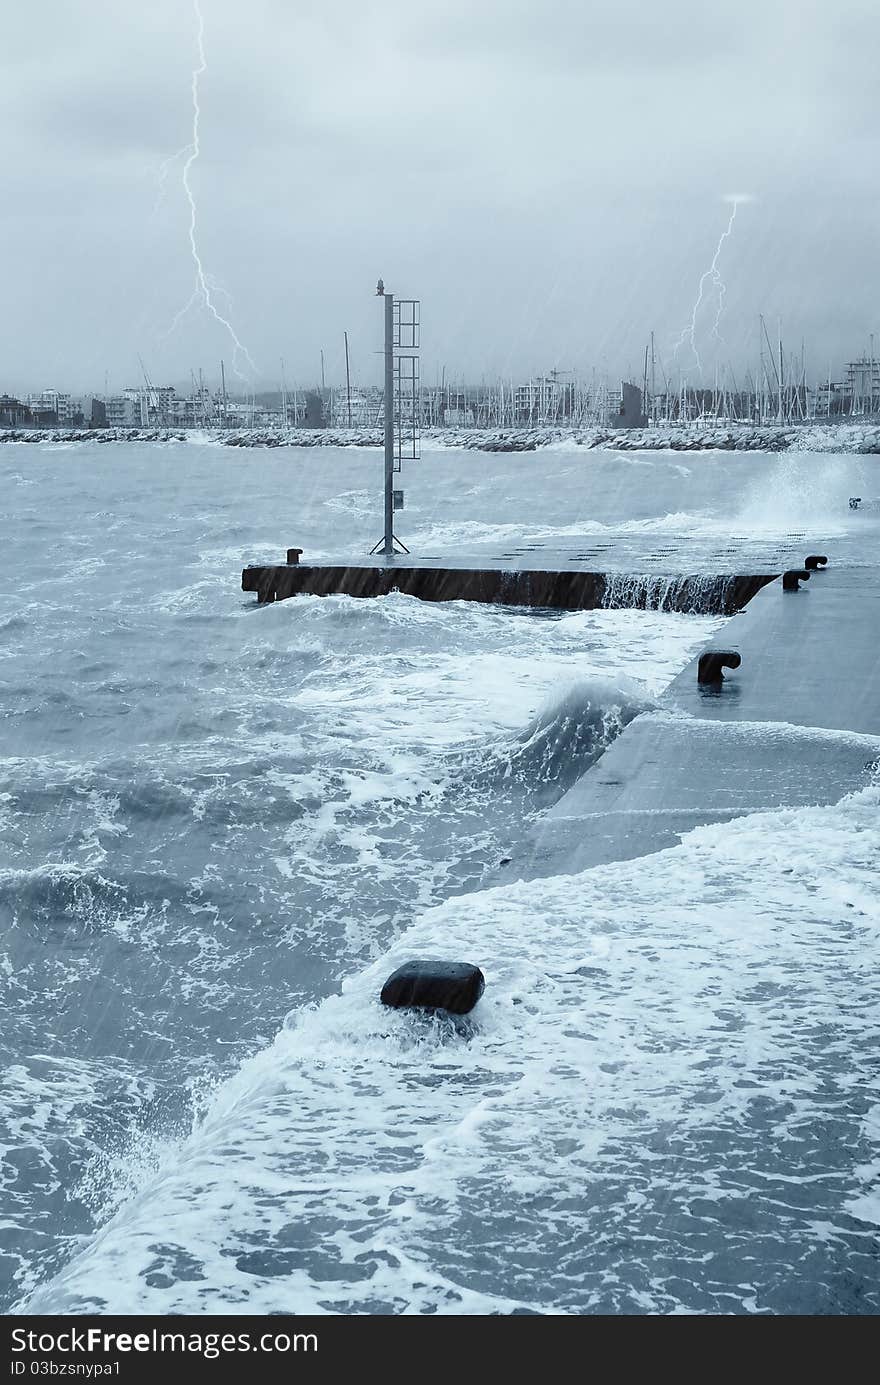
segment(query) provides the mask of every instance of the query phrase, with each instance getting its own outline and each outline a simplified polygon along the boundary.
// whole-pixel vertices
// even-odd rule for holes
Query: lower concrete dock
[[[300,550],[290,550],[291,560],[283,564],[252,564],[242,570],[242,590],[256,594],[261,605],[301,595],[345,595],[358,598],[376,598],[396,592],[430,601],[469,601],[564,610],[588,610],[611,606],[648,606],[683,612],[695,611],[731,614],[746,605],[780,570],[748,573],[679,573],[672,576],[628,574],[590,569],[586,564],[589,554],[537,545],[508,554],[454,559],[373,556],[360,561],[315,564],[299,561]]]
[[[632,858],[675,845],[682,834],[697,826],[768,808],[830,803],[868,782],[880,766],[880,575],[875,568],[819,571],[797,591],[784,591],[781,579],[768,584],[725,627],[711,647],[739,652],[741,664],[716,685],[699,685],[697,658],[672,682],[654,709],[637,717],[577,784],[539,821],[526,852],[519,854],[497,879],[575,872],[607,861]]]

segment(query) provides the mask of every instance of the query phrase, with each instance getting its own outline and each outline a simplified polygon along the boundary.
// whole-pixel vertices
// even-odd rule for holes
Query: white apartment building
[[[373,388],[369,390],[352,389],[350,399],[352,427],[365,428],[378,426],[383,416],[383,391]],[[333,389],[331,397],[330,420],[333,427],[344,427],[348,425],[349,411],[349,401],[345,390]]]
[[[558,404],[560,391],[556,381],[545,377],[541,377],[529,381],[527,385],[516,387],[514,395],[514,417],[520,421],[539,421],[555,414]]]
[[[55,413],[58,424],[69,424],[74,411],[73,403],[70,394],[48,389],[39,394],[29,394],[26,401],[29,408],[35,413]]]

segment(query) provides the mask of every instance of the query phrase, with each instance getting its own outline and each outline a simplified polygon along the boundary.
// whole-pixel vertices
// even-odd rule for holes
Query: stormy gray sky
[[[728,362],[741,375],[758,357],[758,312],[793,352],[805,341],[810,375],[834,374],[878,332],[880,4],[875,0],[665,0],[372,0],[201,0],[207,69],[200,81],[200,155],[191,167],[200,255],[218,304],[258,367],[241,369],[255,389],[275,388],[284,356],[288,382],[315,383],[324,349],[328,383],[344,379],[343,330],[349,330],[355,381],[378,380],[380,320],[374,282],[423,300],[423,378],[523,377],[550,369],[639,375],[649,332],[666,371],[699,375],[689,341],[675,349],[732,208],[724,195],[747,194],[717,263],[727,289],[718,337],[713,335],[720,286],[709,278],[694,337],[707,379]],[[211,382],[234,353],[228,332],[198,303],[168,332],[195,285],[181,172],[192,135],[191,72],[197,60],[194,0],[35,0],[6,7],[0,46],[0,117],[4,131],[0,391],[51,387],[112,391],[139,380],[138,352],[155,382],[180,382],[200,367]]]

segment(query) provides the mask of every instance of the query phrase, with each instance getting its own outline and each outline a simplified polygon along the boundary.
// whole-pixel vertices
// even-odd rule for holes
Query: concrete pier
[[[588,610],[608,606],[651,606],[673,611],[731,614],[740,609],[778,573],[699,573],[632,575],[592,569],[587,564],[588,554],[533,545],[526,550],[475,559],[455,558],[370,557],[356,563],[312,564],[300,561],[274,565],[249,565],[242,572],[242,590],[254,593],[261,605],[303,594],[322,596],[341,594],[359,598],[376,598],[396,591],[430,601],[461,600],[565,610]]]
[[[653,710],[637,717],[598,761],[538,824],[528,849],[497,875],[498,880],[575,872],[606,861],[632,858],[672,846],[691,828],[764,809],[830,803],[866,783],[876,771],[880,730],[880,575],[875,568],[816,571],[798,592],[784,590],[781,578],[765,586],[722,631],[712,647],[740,652],[741,664],[714,687],[698,684],[696,658],[670,685]]]

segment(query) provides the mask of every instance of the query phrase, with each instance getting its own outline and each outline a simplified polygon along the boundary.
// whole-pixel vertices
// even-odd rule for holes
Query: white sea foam
[[[541,1311],[769,1307],[785,1286],[786,1264],[825,1252],[813,1222],[846,1223],[848,1199],[857,1218],[874,1205],[856,1149],[859,1093],[876,1087],[871,1045],[878,1016],[880,794],[871,788],[828,809],[789,810],[695,831],[677,848],[649,858],[457,898],[424,914],[386,955],[319,1007],[295,1014],[276,1040],[217,1091],[188,1139],[68,1268],[21,1306],[29,1312],[483,1312],[525,1305]],[[382,1010],[376,996],[384,975],[410,956],[464,957],[484,967],[488,989],[471,1021],[445,1024]],[[797,1189],[815,1181],[807,1226]],[[827,1127],[829,1140],[816,1147],[816,1127]],[[613,1256],[610,1241],[631,1247]]]

